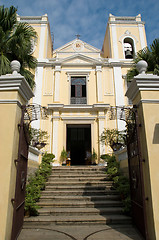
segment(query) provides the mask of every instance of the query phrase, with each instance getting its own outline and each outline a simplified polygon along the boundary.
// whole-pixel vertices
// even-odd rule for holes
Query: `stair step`
[[[112,183],[114,182],[110,181],[90,181],[92,182],[88,181],[74,181],[70,182],[66,181],[58,181],[54,182],[48,182],[47,181],[46,186],[55,186],[59,185],[57,186],[63,185],[68,186],[72,185],[76,185],[83,186],[83,188],[84,188],[88,186],[94,186],[98,185],[97,186],[99,185],[103,186],[101,185],[106,186],[112,186]]]
[[[103,215],[105,216],[97,215],[90,215],[86,216],[39,216],[27,218],[25,218],[25,226],[28,226],[29,224],[33,225],[34,224],[42,225],[44,224],[48,225],[52,224],[61,225],[76,225],[76,224],[80,225],[99,224],[126,224],[131,223],[131,218],[126,216],[120,215]]]
[[[48,215],[55,216],[69,216],[78,215],[76,216],[85,215],[95,215],[102,214],[100,215],[107,214],[120,214],[122,213],[122,209],[121,207],[117,207],[111,208],[110,207],[106,208],[98,208],[100,209],[94,208],[53,208],[45,207],[38,210],[40,216],[50,216]]]
[[[96,202],[84,200],[78,201],[80,200],[68,201],[70,200],[63,201],[65,200],[57,201],[53,200],[51,201],[41,201],[37,203],[40,207],[62,207],[60,208],[69,207],[100,207],[119,207],[117,206],[122,207],[122,202],[120,201],[113,201],[115,200],[107,201],[96,201]]]
[[[106,171],[106,167],[100,166],[56,166],[58,167],[53,167],[52,169],[53,173],[55,171],[65,171],[63,172],[72,171]]]
[[[75,177],[69,176],[71,177],[53,177],[49,178],[49,182],[56,181],[88,181],[86,182],[91,181],[110,181],[108,177],[104,176],[105,177],[101,176],[103,177],[92,177],[94,176],[89,177],[83,176],[84,177],[78,176],[73,176]]]
[[[85,173],[87,172],[80,172],[74,173],[70,172],[66,173],[60,172],[57,173],[57,172],[52,173],[49,177],[50,178],[57,177],[59,178],[72,177],[70,178],[75,177],[87,177],[85,178],[92,177],[108,177],[109,175],[105,173],[98,172],[94,172],[88,171],[90,172]]]
[[[116,190],[112,190],[112,186],[113,182],[109,180],[105,167],[93,166],[64,166],[60,167],[53,167],[52,172],[49,178],[44,191],[42,192],[40,200],[37,204],[41,207],[38,211],[40,216],[25,218],[24,226],[38,226],[54,224],[55,225],[88,225],[95,224],[93,225],[108,224],[131,224],[131,218],[126,216],[122,215],[122,207],[123,205],[121,201],[118,193]]]
[[[73,190],[68,190],[62,189],[64,190],[49,190],[51,191],[46,190],[42,192],[41,197],[46,196],[68,196],[72,195],[76,196],[74,195],[83,196],[89,196],[96,195],[94,196],[113,195],[118,195],[118,192],[117,191],[109,190],[86,190],[86,191],[81,189]]]
[[[112,185],[88,185],[90,186],[86,185],[88,186],[78,185],[66,185],[68,186],[62,185],[55,185],[53,186],[49,185],[45,187],[45,190],[48,191],[67,191],[71,190],[70,191],[74,190],[79,191],[86,191],[90,190],[90,191],[99,190],[112,191],[110,190],[112,187]]]
[[[69,201],[67,200],[74,201],[81,201],[86,200],[90,201],[111,200],[119,200],[119,195],[111,195],[95,196],[80,196],[76,195],[78,196],[41,196],[40,201],[48,201],[46,200],[53,201]]]

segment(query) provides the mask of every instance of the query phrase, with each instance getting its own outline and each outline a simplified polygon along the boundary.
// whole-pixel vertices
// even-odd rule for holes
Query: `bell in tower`
[[[129,43],[124,43],[124,48],[125,58],[128,59],[133,59],[133,52],[132,45]]]

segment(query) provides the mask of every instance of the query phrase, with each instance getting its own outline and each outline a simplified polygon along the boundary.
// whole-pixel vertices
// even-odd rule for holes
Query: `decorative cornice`
[[[9,74],[0,76],[0,91],[18,91],[19,93],[27,103],[34,95],[29,85],[25,79],[22,75],[17,73],[18,74]]]
[[[93,104],[93,108],[99,111],[102,111],[107,110],[110,106],[110,104]]]
[[[92,120],[96,120],[96,117],[82,117],[84,116],[79,117],[75,117],[69,116],[71,117],[61,117],[62,120],[88,120],[88,121]]]
[[[141,99],[140,102],[143,103],[157,104],[159,104],[159,99]]]
[[[21,109],[22,103],[18,100],[14,100],[6,99],[4,100],[0,100],[0,104],[15,104],[19,106]]]
[[[64,106],[64,104],[48,104],[48,109],[54,110],[55,111],[56,110],[57,111],[61,110]]]
[[[140,91],[159,91],[159,76],[151,74],[140,74],[135,77],[134,78],[129,87],[125,95],[130,99],[133,100],[139,92]]]
[[[108,104],[95,104],[91,105],[79,104],[68,105],[60,104],[48,104],[48,109],[56,111],[61,111],[62,109],[62,112],[71,111],[81,112],[92,111],[103,111],[109,109],[110,105]]]

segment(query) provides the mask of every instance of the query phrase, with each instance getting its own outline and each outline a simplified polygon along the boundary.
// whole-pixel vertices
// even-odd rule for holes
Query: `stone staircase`
[[[79,166],[75,167],[71,166],[72,167],[54,167],[48,181],[46,185],[45,191],[43,191],[40,200],[38,204],[41,208],[39,210],[39,216],[27,218],[25,220],[25,225],[48,225],[52,224],[63,225],[79,225],[86,224],[84,225],[97,224],[127,224],[131,223],[131,218],[126,216],[122,215],[122,204],[119,198],[118,194],[115,190],[111,190],[112,182],[108,180],[107,176],[103,167],[95,166]]]

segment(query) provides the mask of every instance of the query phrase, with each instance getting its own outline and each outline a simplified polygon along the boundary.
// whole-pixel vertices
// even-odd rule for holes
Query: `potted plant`
[[[92,161],[92,165],[96,165],[97,154],[96,153],[94,148],[93,147],[93,152],[91,157]]]
[[[61,165],[66,165],[67,153],[67,152],[64,148],[63,146],[63,151],[62,149],[60,159]]]
[[[42,149],[47,144],[47,140],[49,137],[47,131],[44,131],[40,129],[36,129],[31,127],[29,130],[30,138],[30,145],[34,147],[38,148],[38,150]]]
[[[103,133],[101,135],[100,140],[103,144],[108,145],[112,148],[113,152],[114,151],[120,150],[124,145],[125,147],[125,135],[124,133],[119,131],[116,129],[104,129]]]

